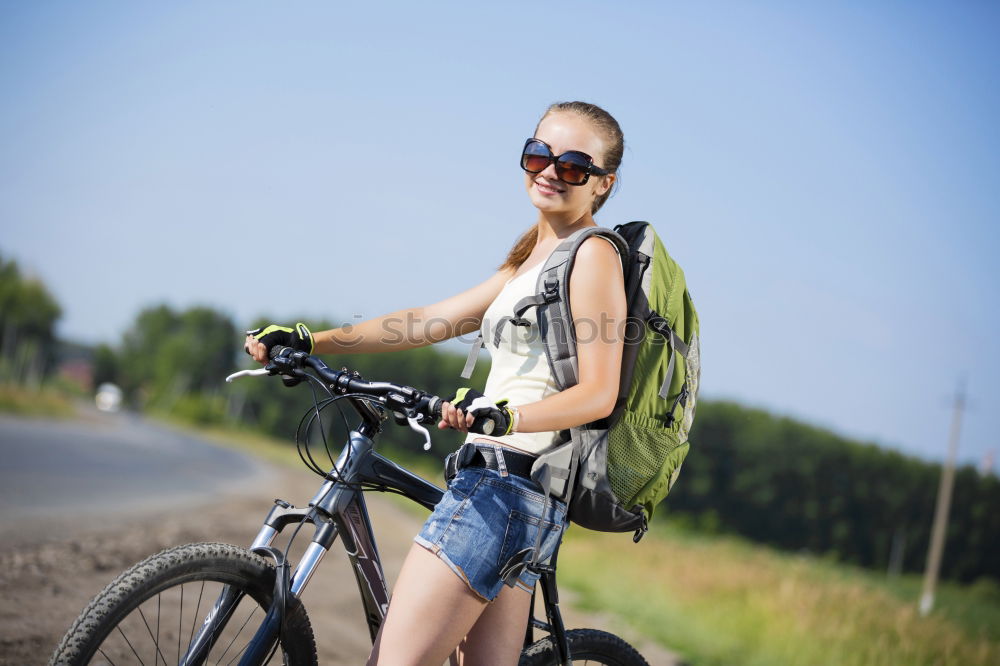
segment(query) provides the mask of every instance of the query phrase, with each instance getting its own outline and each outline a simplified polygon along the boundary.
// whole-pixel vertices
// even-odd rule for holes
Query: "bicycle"
[[[322,388],[331,397],[315,402],[295,435],[305,465],[324,478],[308,507],[298,508],[278,498],[249,548],[217,543],[189,544],[161,551],[124,571],[90,602],[70,628],[53,655],[50,664],[174,663],[188,665],[211,663],[244,665],[270,663],[280,648],[282,664],[317,664],[315,638],[300,595],[339,535],[356,577],[367,626],[373,641],[386,614],[389,595],[363,493],[367,491],[395,492],[431,510],[445,491],[376,452],[375,441],[389,413],[423,435],[425,451],[430,448],[430,436],[423,424],[439,420],[442,399],[417,389],[388,382],[370,382],[346,369],[333,371],[317,357],[276,346],[267,367],[230,374],[227,381],[246,376],[280,375],[288,387],[306,380]],[[559,607],[555,554],[548,565],[539,567],[545,621],[530,615],[519,664],[534,666],[572,663],[576,660],[616,666],[649,666],[634,648],[616,635],[594,629],[565,630]],[[321,413],[328,405],[344,400],[362,417],[335,460],[323,434],[331,469],[319,467],[308,446],[308,432]],[[293,572],[287,551],[304,524],[313,525],[313,537]],[[284,551],[273,546],[276,536],[289,526],[296,526]],[[495,423],[487,417],[474,425],[487,435]],[[305,447],[298,436],[305,422]],[[535,630],[549,634],[536,641]]]

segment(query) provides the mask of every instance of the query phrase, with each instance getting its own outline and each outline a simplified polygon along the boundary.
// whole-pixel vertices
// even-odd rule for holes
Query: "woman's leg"
[[[386,619],[382,626],[368,663],[396,666],[413,665],[441,666],[487,607],[487,602],[474,593],[462,579],[444,562],[422,546],[414,543],[405,560],[395,587]]]
[[[518,662],[524,640],[530,610],[531,594],[522,589],[504,586],[493,602],[489,603],[460,645],[458,663],[464,666],[515,666]]]

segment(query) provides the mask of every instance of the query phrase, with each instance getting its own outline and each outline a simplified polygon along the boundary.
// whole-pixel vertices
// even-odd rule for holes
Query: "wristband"
[[[511,423],[509,429],[508,434],[512,434],[518,432],[518,428],[520,416],[519,409],[513,406],[508,406],[507,408],[510,414]]]

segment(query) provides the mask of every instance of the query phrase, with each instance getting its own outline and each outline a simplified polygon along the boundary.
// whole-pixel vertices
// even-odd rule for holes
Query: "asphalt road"
[[[204,500],[265,475],[265,467],[254,459],[127,413],[105,414],[94,411],[83,420],[61,421],[28,420],[0,417],[0,528],[5,529],[58,517],[69,518],[84,516],[115,515]]]

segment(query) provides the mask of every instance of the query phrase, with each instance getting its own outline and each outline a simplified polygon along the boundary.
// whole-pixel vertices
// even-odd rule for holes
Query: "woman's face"
[[[525,183],[531,201],[542,213],[568,215],[574,221],[590,214],[594,199],[608,191],[614,180],[614,175],[600,176],[592,175],[583,186],[570,185],[558,179],[554,164],[549,164],[542,172],[535,174],[525,172]],[[603,167],[603,158],[605,151],[604,139],[586,118],[575,113],[558,112],[547,115],[541,122],[534,137],[545,142],[556,156],[571,150],[581,151],[592,157],[596,166]]]

